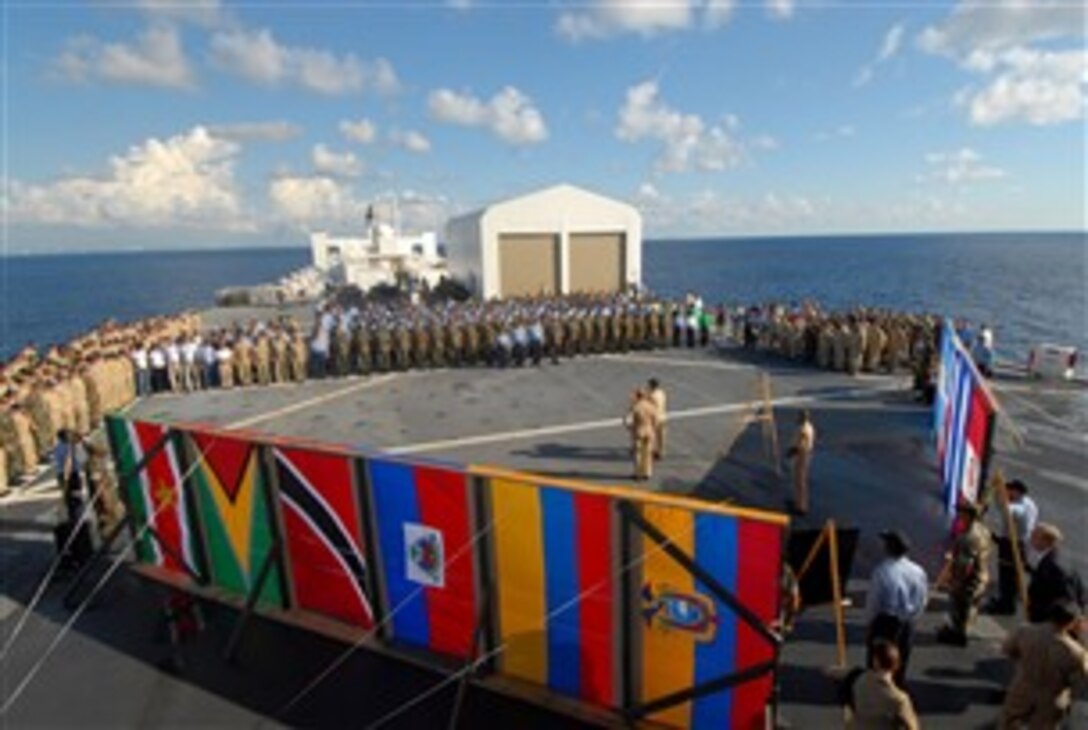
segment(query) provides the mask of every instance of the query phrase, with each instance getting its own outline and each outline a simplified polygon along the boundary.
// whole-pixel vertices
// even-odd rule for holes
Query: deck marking
[[[1019,395],[1013,390],[1003,387],[999,387],[998,392],[1010,396],[1013,401],[1022,406],[1030,410],[1050,423],[1065,428],[1077,429],[1072,418],[1065,418],[1052,414],[1043,407],[1033,402],[1027,397]]]
[[[284,407],[226,424],[223,428],[230,429],[246,428],[256,424],[294,413],[344,396],[351,393],[367,389],[388,382],[398,376],[394,373],[389,373],[365,380],[330,392],[288,405]]]
[[[685,360],[670,358],[661,358],[649,356],[610,354],[599,355],[600,360],[612,361],[657,364],[684,367],[690,367],[732,371],[752,369],[758,369],[755,365],[739,363],[713,362],[701,362],[693,360]]]
[[[622,426],[622,417],[612,417],[606,419],[465,437],[427,442],[383,449],[385,453],[396,455],[413,454],[466,446],[473,446],[506,441],[579,432]],[[784,397],[771,400],[774,406],[794,405],[838,398],[883,393],[897,386],[890,386],[882,388],[845,388],[817,395]],[[669,422],[748,410],[759,403],[744,401],[668,412]]]

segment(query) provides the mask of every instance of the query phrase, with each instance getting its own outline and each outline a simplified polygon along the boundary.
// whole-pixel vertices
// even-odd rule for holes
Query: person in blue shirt
[[[866,603],[867,639],[867,665],[871,665],[871,652],[874,640],[883,639],[893,642],[899,649],[901,663],[895,674],[896,684],[903,688],[913,640],[915,622],[925,609],[928,599],[928,580],[924,569],[907,557],[911,546],[908,540],[899,530],[889,530],[880,533],[886,556],[871,573]]]

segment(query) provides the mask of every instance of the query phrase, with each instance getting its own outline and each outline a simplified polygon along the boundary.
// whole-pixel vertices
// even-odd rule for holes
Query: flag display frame
[[[445,671],[476,663],[474,682],[571,712],[621,722],[647,721],[667,726],[758,728],[774,708],[774,683],[781,640],[772,628],[779,616],[779,588],[789,520],[785,515],[614,486],[596,485],[497,468],[392,456],[363,448],[229,430],[202,424],[158,424],[167,443],[182,453],[176,488],[186,505],[202,556],[199,574],[163,570],[144,549],[134,569],[151,578],[243,609],[225,653],[232,657],[247,619],[255,613]],[[215,564],[225,536],[250,551],[244,582]],[[235,495],[247,488],[264,503],[227,513],[222,496],[208,496],[213,476]],[[666,687],[655,679],[655,667],[675,651],[690,659]],[[131,489],[123,491],[134,537],[144,529]],[[348,590],[369,608],[366,616],[337,608]],[[137,472],[146,465],[123,459],[121,444],[110,439],[116,462]],[[120,416],[109,416],[115,432],[142,422]],[[658,568],[668,573],[668,580],[654,577]]]

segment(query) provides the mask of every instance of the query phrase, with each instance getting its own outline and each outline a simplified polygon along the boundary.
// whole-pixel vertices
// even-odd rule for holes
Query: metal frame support
[[[279,561],[280,545],[277,540],[270,548],[263,561],[255,583],[251,588],[241,614],[236,622],[223,654],[224,660],[228,663],[232,663],[237,652],[239,642],[246,626],[254,612],[257,603],[273,567]]]

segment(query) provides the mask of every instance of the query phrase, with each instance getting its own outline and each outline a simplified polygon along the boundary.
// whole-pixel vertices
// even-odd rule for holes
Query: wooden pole
[[[799,583],[807,573],[818,554],[819,550],[827,539],[827,533],[826,528],[821,530],[817,538],[814,542],[802,564],[795,574],[796,579]]]
[[[831,580],[833,599],[833,607],[836,625],[836,637],[838,666],[845,667],[847,659],[846,654],[846,640],[842,590],[839,573],[839,555],[836,524],[833,520],[829,519],[824,527],[829,543]]]
[[[1001,471],[997,469],[990,483],[1000,501],[1007,536],[1010,543],[1014,566],[1018,593],[1026,616],[1029,608],[1027,588],[1024,578],[1024,569],[1018,530],[1011,511],[1011,503],[1008,495],[1006,483]]]

